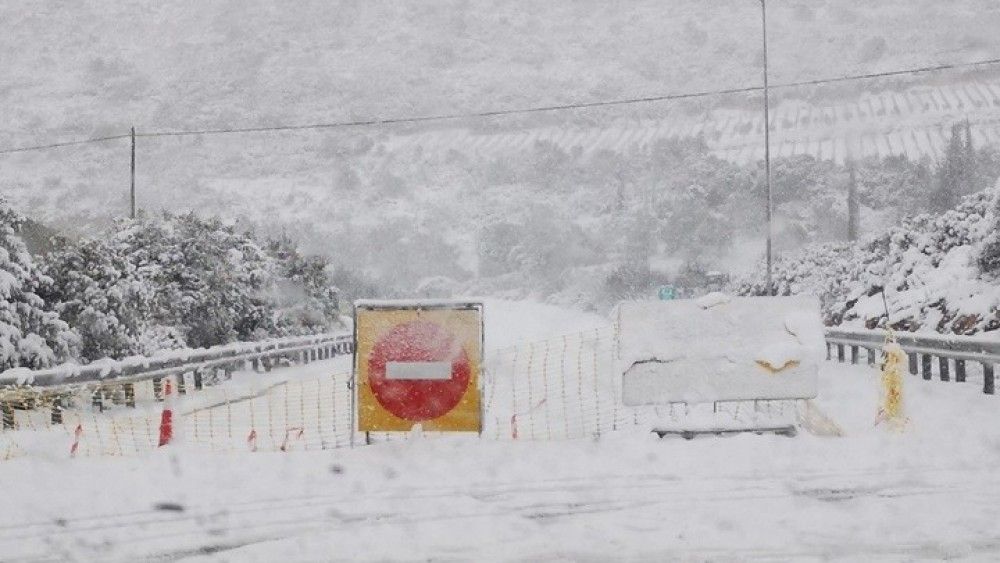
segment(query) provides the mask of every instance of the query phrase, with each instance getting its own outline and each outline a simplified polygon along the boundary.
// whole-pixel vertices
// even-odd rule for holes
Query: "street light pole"
[[[136,148],[135,143],[135,129],[133,125],[130,130],[131,147],[130,170],[130,219],[136,219],[136,205],[135,182],[135,152]]]
[[[766,286],[768,295],[773,295],[774,291],[772,283],[772,267],[773,263],[772,246],[773,229],[772,224],[773,205],[771,185],[770,154],[769,90],[768,81],[767,29],[766,22],[766,0],[760,0],[761,4],[763,52],[763,80],[765,155],[766,218],[767,235],[766,240]]]

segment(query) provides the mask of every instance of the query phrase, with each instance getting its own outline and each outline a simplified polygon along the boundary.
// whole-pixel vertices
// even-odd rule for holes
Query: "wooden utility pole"
[[[135,129],[133,125],[130,130],[131,149],[130,172],[130,219],[136,219],[136,203],[135,180],[135,162],[136,146]]]
[[[766,282],[768,295],[773,295],[774,289],[772,283],[773,250],[772,245],[773,228],[772,224],[773,204],[771,185],[770,154],[769,92],[768,77],[767,35],[766,18],[766,0],[761,0],[762,15],[763,51],[763,77],[765,154],[766,219],[767,234],[766,239]]]

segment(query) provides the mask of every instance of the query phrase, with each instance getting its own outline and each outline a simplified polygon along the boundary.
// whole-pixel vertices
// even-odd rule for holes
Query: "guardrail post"
[[[203,375],[204,371],[201,367],[193,371],[193,384],[195,390],[199,390],[203,389]]]
[[[921,373],[924,380],[932,380],[932,357],[926,353],[921,356]]]
[[[982,363],[983,371],[983,375],[984,379],[983,384],[983,392],[986,394],[995,394],[995,387],[994,368],[993,364],[987,363]]]
[[[185,372],[182,371],[178,373],[175,376],[177,384],[177,395],[186,395],[185,378]]]
[[[912,375],[918,375],[918,359],[917,354],[913,353],[908,353],[909,365],[909,373]]]
[[[15,429],[15,421],[13,404],[9,402],[4,402],[0,404],[0,418],[2,418],[2,425],[3,429]]]
[[[104,409],[103,393],[100,387],[94,390],[92,397],[92,407],[96,408],[100,412],[104,412],[105,408]]]
[[[135,387],[133,383],[125,383],[122,385],[125,403],[126,406],[134,408],[136,406],[135,397]]]
[[[966,365],[965,360],[957,359],[955,361],[955,378],[956,382],[966,382]]]
[[[948,358],[941,356],[937,359],[939,359],[939,369],[940,377],[941,381],[950,381],[949,364]]]
[[[270,356],[264,356],[262,359],[263,369],[264,367],[264,372],[269,372],[272,370],[272,366],[273,358]]]
[[[877,356],[877,348],[866,348],[867,362],[869,366],[873,366],[876,364]]]
[[[859,346],[851,346],[850,348],[851,364],[857,364],[859,355]]]
[[[162,379],[158,378],[153,378],[152,382],[154,397],[156,401],[163,401],[162,384]]]
[[[260,358],[255,356],[251,358],[251,362],[252,370],[256,372],[260,372]]]
[[[844,345],[842,344],[837,344],[837,354],[838,362],[843,363],[845,360],[845,354]]]
[[[50,424],[54,425],[63,424],[63,407],[62,403],[63,399],[59,396],[54,396],[51,407]]]

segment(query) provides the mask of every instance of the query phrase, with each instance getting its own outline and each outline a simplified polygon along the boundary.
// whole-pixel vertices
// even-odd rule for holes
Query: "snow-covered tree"
[[[84,240],[78,244],[60,249],[46,256],[43,269],[53,282],[43,288],[43,296],[55,306],[61,317],[71,324],[82,337],[81,358],[90,360],[106,357],[120,357],[141,352],[140,337],[147,319],[154,308],[155,288],[130,261],[120,247],[96,240]]]
[[[1000,183],[993,191],[993,197],[985,217],[985,233],[977,261],[982,273],[994,277],[1000,277]]]
[[[325,330],[337,321],[337,295],[325,276],[326,261],[301,255],[289,242],[258,243],[253,236],[213,218],[205,219],[192,214],[140,215],[138,219],[118,222],[107,238],[86,240],[67,245],[47,256],[44,272],[52,278],[46,296],[61,314],[83,337],[82,357],[88,360],[154,352],[159,349],[181,347],[206,347],[241,340],[254,340],[271,336]]]
[[[36,368],[45,367],[71,359],[80,339],[39,295],[39,288],[46,286],[51,281],[40,272],[18,233],[25,220],[22,216],[11,209],[5,201],[0,200],[0,365],[3,369],[15,367],[25,367]]]
[[[848,162],[847,209],[848,218],[847,233],[847,239],[850,241],[857,241],[860,228],[860,207],[858,197],[857,188],[856,171],[853,162]]]
[[[959,123],[952,126],[951,134],[944,158],[939,165],[937,173],[937,187],[931,194],[930,206],[932,210],[942,212],[954,206],[965,189],[966,179],[966,169],[969,159],[967,154],[970,148],[965,146],[962,127]]]
[[[276,308],[276,326],[280,330],[294,332],[308,331],[312,332],[330,329],[338,320],[340,304],[340,296],[330,277],[328,260],[317,256],[307,256],[301,253],[291,239],[284,237],[268,241],[266,250],[271,261],[273,295]]]

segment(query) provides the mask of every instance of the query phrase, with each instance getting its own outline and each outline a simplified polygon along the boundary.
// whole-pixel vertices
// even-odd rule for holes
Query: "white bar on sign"
[[[447,380],[451,378],[452,372],[452,366],[450,362],[403,362],[391,361],[386,363],[386,378],[392,380]]]

